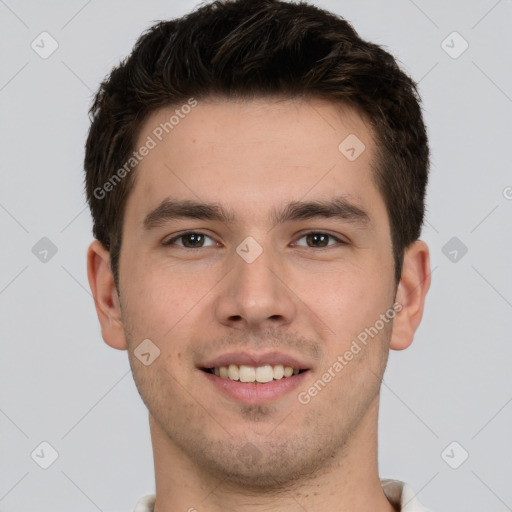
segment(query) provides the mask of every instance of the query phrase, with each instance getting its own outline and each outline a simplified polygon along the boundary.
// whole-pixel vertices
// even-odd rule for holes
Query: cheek
[[[333,272],[303,276],[301,296],[310,309],[330,328],[331,333],[339,343],[344,344],[376,321],[393,304],[389,286],[380,278],[374,275],[368,267],[363,268],[353,265],[349,268]]]
[[[123,280],[122,295],[126,303],[126,312],[133,326],[139,331],[143,330],[157,338],[165,337],[176,324],[186,319],[198,304],[208,288],[209,279],[190,272],[177,271],[169,265],[144,260],[143,255],[138,262],[127,260],[126,271],[127,277]]]
[[[134,265],[122,291],[122,300],[123,322],[130,350],[130,357],[135,358],[134,351],[141,341],[149,338],[159,349],[158,366],[148,385],[154,381],[164,382],[171,377],[165,371],[171,371],[173,375],[183,381],[189,378],[188,372],[193,364],[193,354],[191,350],[191,339],[207,339],[211,332],[213,321],[208,293],[219,279],[208,273],[175,272],[169,265],[144,264],[140,261],[138,265]],[[139,363],[134,359],[134,365]]]

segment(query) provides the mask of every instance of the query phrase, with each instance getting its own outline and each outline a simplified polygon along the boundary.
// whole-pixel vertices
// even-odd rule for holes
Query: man
[[[230,0],[209,4],[180,19],[157,24],[141,37],[130,56],[103,82],[91,108],[92,120],[85,156],[86,186],[96,238],[88,250],[88,275],[105,343],[128,352],[135,383],[148,409],[155,464],[156,495],[140,499],[136,511],[263,511],[424,512],[408,485],[378,478],[377,429],[380,385],[390,351],[408,348],[419,325],[430,280],[428,247],[419,238],[423,218],[429,151],[415,84],[383,49],[360,39],[347,21],[310,5],[268,0]]]

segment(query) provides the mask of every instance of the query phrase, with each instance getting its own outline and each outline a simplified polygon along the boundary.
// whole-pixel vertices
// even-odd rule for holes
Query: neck
[[[385,496],[380,483],[377,459],[377,431],[378,397],[346,444],[315,474],[296,479],[290,484],[264,488],[256,486],[252,489],[238,485],[225,476],[219,477],[203,469],[198,461],[192,461],[168,436],[157,421],[150,414],[150,425],[154,456],[156,485],[156,500],[154,512],[169,512],[196,511],[221,512],[241,510],[245,512],[282,512],[301,511],[316,512],[320,511],[359,512],[370,510],[377,512],[394,512],[395,510]]]

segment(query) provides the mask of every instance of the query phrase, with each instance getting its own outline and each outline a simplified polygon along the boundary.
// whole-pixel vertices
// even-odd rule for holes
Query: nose
[[[253,261],[244,259],[235,251],[231,258],[231,270],[222,281],[219,286],[215,304],[215,313],[217,320],[222,324],[236,329],[256,331],[268,328],[282,327],[291,323],[296,314],[297,302],[287,277],[285,266],[279,256],[274,254],[269,250],[265,250]]]

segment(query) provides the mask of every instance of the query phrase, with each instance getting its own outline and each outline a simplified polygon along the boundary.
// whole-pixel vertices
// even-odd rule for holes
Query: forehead
[[[150,147],[136,167],[136,180],[128,200],[126,213],[140,224],[146,214],[168,196],[227,205],[239,217],[255,217],[283,202],[302,199],[324,199],[341,194],[351,198],[362,206],[372,207],[381,200],[373,180],[374,144],[369,126],[353,107],[336,105],[321,99],[300,100],[296,99],[264,98],[240,101],[209,98],[158,110],[149,117],[142,127],[135,148]]]

